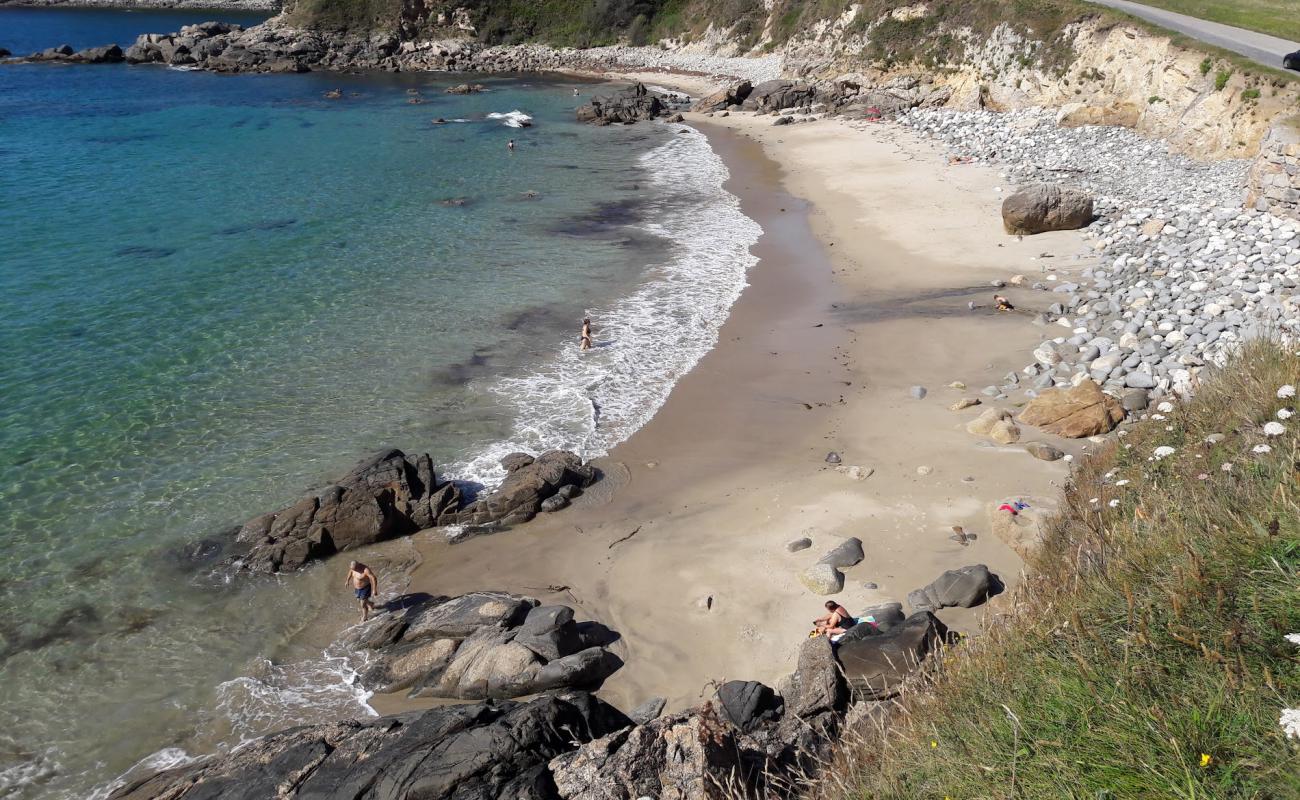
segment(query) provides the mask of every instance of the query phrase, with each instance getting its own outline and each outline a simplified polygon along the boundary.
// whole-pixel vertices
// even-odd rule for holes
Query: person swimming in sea
[[[362,622],[367,621],[374,607],[372,599],[378,592],[377,576],[368,566],[356,561],[350,561],[345,584],[352,588],[362,610]]]
[[[583,352],[592,348],[592,336],[591,321],[589,317],[583,320],[580,338],[580,348]]]
[[[508,150],[512,152],[515,150],[515,142],[513,139],[509,139],[507,145]]]

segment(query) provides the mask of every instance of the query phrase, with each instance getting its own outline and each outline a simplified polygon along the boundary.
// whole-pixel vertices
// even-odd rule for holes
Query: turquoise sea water
[[[322,569],[278,579],[220,581],[186,555],[224,542],[231,527],[345,471],[359,456],[385,445],[430,453],[456,477],[491,482],[499,454],[561,445],[598,455],[638,428],[709,345],[742,285],[757,229],[720,188],[726,172],[699,134],[660,124],[598,129],[573,123],[574,89],[586,95],[594,86],[533,76],[473,77],[491,91],[463,97],[443,93],[466,75],[219,75],[149,66],[11,65],[0,70],[0,564],[0,797],[81,797],[148,755],[155,761],[223,747],[282,725],[363,711],[342,659],[285,663],[294,634],[323,608],[346,604]],[[57,44],[91,47],[214,17],[212,13],[0,9],[0,45],[21,54]],[[597,349],[582,357],[573,345],[582,315],[596,317]],[[536,124],[519,130],[487,115],[520,110]]]

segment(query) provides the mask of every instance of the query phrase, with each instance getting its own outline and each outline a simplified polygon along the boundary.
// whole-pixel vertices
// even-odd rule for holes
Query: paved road
[[[1300,44],[1271,36],[1144,5],[1128,0],[1089,0],[1094,3],[1117,9],[1204,42],[1239,54],[1266,66],[1281,70],[1283,55],[1300,50]]]

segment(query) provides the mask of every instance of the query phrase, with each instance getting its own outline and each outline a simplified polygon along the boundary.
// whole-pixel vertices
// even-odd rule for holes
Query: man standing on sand
[[[371,598],[377,594],[378,590],[377,578],[373,572],[368,566],[356,561],[351,561],[345,583],[352,588],[361,605],[363,622],[367,620],[374,607]]]

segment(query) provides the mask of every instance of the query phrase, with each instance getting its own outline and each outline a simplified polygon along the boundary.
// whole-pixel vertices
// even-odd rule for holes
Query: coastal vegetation
[[[1290,418],[1300,377],[1300,355],[1275,345],[1257,342],[1202,387],[1192,402],[1141,423],[1097,454],[1078,463],[1040,552],[1032,559],[1009,614],[997,616],[986,636],[952,649],[936,668],[929,689],[908,696],[884,738],[845,748],[820,794],[835,798],[912,797],[1209,798],[1300,797],[1300,744],[1282,728],[1282,713],[1300,700],[1300,541],[1300,439]]]

